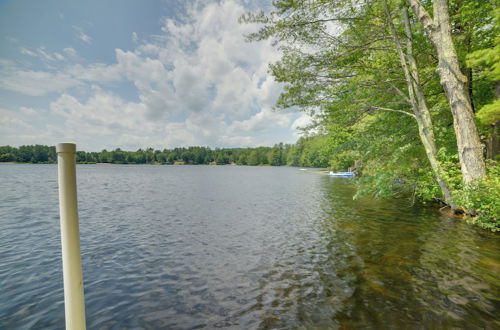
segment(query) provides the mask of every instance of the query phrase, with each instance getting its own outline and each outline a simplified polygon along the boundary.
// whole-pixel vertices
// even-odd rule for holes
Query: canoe
[[[327,175],[333,177],[355,177],[355,173],[353,172],[334,172],[330,171]]]

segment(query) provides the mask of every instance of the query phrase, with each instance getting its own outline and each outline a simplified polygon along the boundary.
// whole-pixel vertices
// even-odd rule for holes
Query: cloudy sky
[[[243,35],[255,30],[255,26],[238,24],[237,20],[245,12],[269,8],[269,1],[217,0],[193,1],[145,1],[133,0],[53,1],[1,0],[0,5],[0,145],[46,144],[51,145],[60,142],[75,142],[80,150],[95,151],[120,147],[128,151],[146,147],[163,148],[196,145],[215,147],[242,147],[274,144],[278,142],[294,143],[298,136],[296,127],[306,125],[309,120],[301,113],[274,111],[273,107],[282,87],[267,74],[268,63],[279,59],[279,52],[268,42],[246,43]]]

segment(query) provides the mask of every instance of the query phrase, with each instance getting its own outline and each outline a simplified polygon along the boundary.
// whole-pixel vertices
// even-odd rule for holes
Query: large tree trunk
[[[403,8],[402,12],[407,38],[407,58],[409,65],[409,69],[412,80],[411,81],[411,85],[414,89],[417,101],[418,111],[415,112],[419,126],[419,132],[432,168],[435,174],[436,179],[443,193],[446,202],[450,203],[452,197],[449,189],[442,175],[441,167],[437,157],[437,148],[435,142],[435,137],[433,131],[433,126],[430,113],[420,81],[418,73],[417,64],[413,52],[413,44],[411,28],[407,9]]]
[[[397,32],[393,23],[389,9],[387,5],[387,1],[384,1],[385,10],[387,15],[393,39],[407,83],[409,98],[417,123],[420,138],[437,182],[440,187],[446,202],[451,203],[451,196],[450,191],[441,173],[440,165],[437,156],[437,150],[431,117],[419,79],[417,64],[413,54],[412,36],[410,23],[408,17],[408,12],[405,7],[402,12],[407,38],[407,51],[405,56],[401,43],[397,35]]]
[[[474,181],[484,178],[486,174],[483,152],[475,122],[468,90],[467,78],[460,70],[457,54],[452,40],[450,23],[447,0],[434,0],[434,18],[432,19],[420,2],[419,0],[408,0],[411,7],[423,25],[426,34],[429,38],[437,51],[439,63],[436,71],[439,75],[441,84],[443,87],[449,102],[453,117],[459,157],[464,184],[469,184]]]

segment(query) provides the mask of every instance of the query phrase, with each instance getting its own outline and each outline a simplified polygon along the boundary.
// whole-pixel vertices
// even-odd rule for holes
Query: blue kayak
[[[353,172],[334,172],[330,171],[327,175],[333,177],[355,177],[355,173]]]

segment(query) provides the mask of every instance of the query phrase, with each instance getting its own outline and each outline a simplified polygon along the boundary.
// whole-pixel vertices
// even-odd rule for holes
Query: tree
[[[358,136],[365,135],[374,137],[361,122],[367,122],[368,114],[381,119],[377,125],[387,126],[393,120],[389,113],[401,114],[414,120],[401,119],[401,125],[394,127],[375,128],[383,135],[406,135],[407,145],[413,138],[413,124],[417,129],[430,165],[445,200],[450,201],[451,194],[441,173],[430,113],[420,81],[417,65],[413,52],[413,40],[409,20],[406,15],[406,27],[399,19],[399,25],[404,26],[407,50],[405,54],[387,2],[369,2],[353,7],[346,1],[329,2],[317,1],[275,1],[276,11],[269,14],[247,15],[242,20],[264,23],[264,27],[249,37],[253,40],[273,37],[280,42],[283,58],[271,66],[271,71],[277,81],[286,83],[277,105],[282,108],[297,107],[312,113],[320,113],[319,120],[330,136],[335,136],[329,146],[331,150],[342,149],[342,153],[331,152],[319,153],[319,145],[312,140],[298,160],[296,151],[291,159],[292,164],[321,166],[323,156],[331,157],[336,166],[346,166],[337,155],[352,157],[355,153],[345,150],[346,138],[353,135],[346,132],[353,129]],[[332,34],[333,27],[326,24],[332,22],[337,22],[337,32]],[[400,139],[384,139],[386,144],[377,145],[385,150],[388,141],[396,141]],[[402,80],[406,83],[407,95],[401,85]],[[377,115],[373,112],[386,112],[388,115]],[[373,158],[379,151],[366,156]],[[393,150],[402,146],[394,144]]]
[[[268,155],[268,163],[273,166],[279,166],[283,165],[282,161],[283,155],[283,144],[281,143],[279,144],[275,144],[271,149]]]
[[[252,166],[259,165],[259,160],[258,153],[256,149],[254,149],[249,153],[247,161],[247,164]]]
[[[411,27],[407,8],[402,8],[402,17],[404,22],[406,38],[406,55],[403,51],[403,48],[399,40],[396,29],[392,21],[392,17],[386,0],[384,0],[384,7],[387,17],[395,47],[400,59],[401,64],[406,80],[410,104],[411,104],[416,122],[418,127],[420,139],[424,147],[428,159],[446,202],[450,203],[452,197],[448,186],[443,177],[441,166],[439,163],[437,154],[438,152],[433,131],[433,126],[430,113],[420,80],[417,67],[417,63],[413,54],[413,40]]]
[[[439,63],[436,70],[440,78],[441,83],[447,96],[453,117],[459,157],[463,179],[465,185],[484,178],[486,174],[483,152],[474,118],[471,102],[468,91],[467,78],[461,71],[457,54],[453,41],[447,0],[433,0],[433,19],[419,0],[408,0],[411,7],[422,24],[425,32],[436,50]]]

